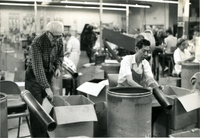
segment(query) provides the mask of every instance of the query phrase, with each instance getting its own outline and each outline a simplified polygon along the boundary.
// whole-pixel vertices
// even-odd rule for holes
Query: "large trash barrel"
[[[190,81],[191,78],[195,73],[200,72],[200,63],[192,62],[186,62],[182,64],[181,80],[181,87],[188,89],[191,89],[192,87],[192,85]]]
[[[150,90],[142,88],[136,87],[114,87],[116,88],[112,88],[108,89],[107,94],[107,129],[108,137],[151,137],[151,113],[152,109],[151,105],[152,99],[151,97],[152,93]]]
[[[7,138],[8,136],[8,128],[7,123],[8,125],[7,112],[7,95],[3,93],[0,92],[0,126],[1,124],[0,129],[0,137],[3,138]]]

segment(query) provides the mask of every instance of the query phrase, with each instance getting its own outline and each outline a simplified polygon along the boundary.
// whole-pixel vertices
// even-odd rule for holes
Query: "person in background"
[[[196,26],[194,26],[193,30],[194,30],[192,38],[189,42],[189,45],[187,49],[190,53],[194,55],[195,54],[196,44],[197,46],[196,42],[196,38],[197,40],[200,35],[200,26],[198,25]]]
[[[175,64],[173,74],[174,76],[175,74],[178,75],[180,77],[181,77],[181,73],[182,65],[183,62],[191,61],[195,59],[195,57],[191,55],[191,53],[187,50],[188,44],[188,40],[183,38],[179,38],[177,44],[177,49],[175,50],[173,55]]]
[[[32,43],[30,51],[29,62],[27,66],[25,77],[25,89],[30,91],[31,93],[37,101],[41,104],[42,104],[44,98],[47,97],[52,103],[53,99],[53,92],[51,86],[52,86],[51,82],[53,75],[56,79],[57,78],[61,75],[61,71],[62,63],[64,55],[63,50],[63,42],[61,38],[64,30],[63,24],[57,21],[53,21],[48,23],[46,27],[46,31],[40,35],[36,36]],[[30,109],[30,120],[32,135],[32,137],[48,137],[48,135],[44,127],[43,126]]]
[[[86,51],[87,55],[89,59],[89,63],[95,62],[94,61],[93,56],[94,58],[94,53],[93,48],[95,44],[97,39],[97,35],[94,31],[94,27],[93,26],[89,24],[85,24],[84,28],[81,34],[80,41],[81,45],[81,49],[82,51]]]
[[[64,36],[67,42],[67,44],[65,48],[66,50],[64,54],[66,56],[74,63],[77,68],[77,66],[78,64],[81,51],[80,50],[80,41],[75,37],[71,35],[72,34],[68,32],[68,34],[67,32]]]
[[[172,35],[172,33],[171,29],[167,29],[169,30],[166,30],[166,35],[168,36],[164,39],[165,47],[165,53],[169,53],[174,52],[173,49],[174,48],[175,49],[177,42],[177,38]]]
[[[169,29],[167,31],[166,29],[166,34],[167,36],[164,40],[163,49],[163,53],[166,54],[171,54],[175,51],[177,42],[177,38],[172,35],[172,31],[173,30]],[[169,67],[168,66],[168,60],[170,60],[169,57],[165,57],[164,63],[163,65],[162,62],[164,57],[160,57],[159,59],[159,63],[161,63],[162,69],[163,67],[165,72],[168,71]]]
[[[151,86],[149,85],[153,83],[155,84],[158,86],[159,86],[157,82],[154,80],[152,70],[151,72],[151,67],[149,63],[146,59],[147,58],[150,51],[150,41],[149,41],[145,39],[142,39],[136,44],[135,49],[136,53],[133,55],[129,55],[125,56],[121,62],[118,80],[118,87],[129,86],[138,87],[142,87],[147,88]]]
[[[155,31],[154,38],[155,36],[156,45],[154,50],[152,50],[152,59],[153,57],[152,61],[153,59],[152,66],[153,74],[154,74],[156,79],[158,80],[159,76],[158,78],[159,74],[159,62],[162,66],[162,59],[163,58],[159,57],[159,54],[163,53],[164,46],[163,43],[164,45],[164,40],[166,37],[166,35],[163,29],[159,29],[156,33]]]

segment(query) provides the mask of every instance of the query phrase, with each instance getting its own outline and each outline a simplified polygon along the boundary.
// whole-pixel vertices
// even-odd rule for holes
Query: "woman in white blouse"
[[[187,48],[189,44],[188,45],[188,40],[186,39],[180,38],[177,43],[177,48],[174,52],[173,57],[174,55],[174,60],[175,64],[174,71],[173,73],[178,75],[180,78],[181,74],[182,64],[183,62],[192,61],[196,58],[195,57],[191,55],[191,54],[187,49]]]

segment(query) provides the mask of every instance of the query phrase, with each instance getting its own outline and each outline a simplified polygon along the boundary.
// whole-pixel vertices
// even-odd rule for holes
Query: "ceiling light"
[[[109,3],[102,3],[102,5],[110,6],[114,6],[127,7],[127,6],[131,7],[146,8],[150,8],[150,6],[148,5],[142,5],[134,4],[136,5],[132,4],[123,4]],[[91,5],[100,5],[100,3],[94,2],[82,2],[68,1],[61,1],[60,3],[72,4],[76,4]]]
[[[78,6],[69,6],[67,5],[64,7],[69,8],[73,8],[86,9],[100,9],[99,7],[92,7]],[[124,8],[111,8],[103,7],[102,9],[107,10],[115,10],[122,11],[126,11],[126,9]]]
[[[136,1],[149,2],[156,2],[161,3],[165,3],[178,4],[178,1],[174,1],[164,0],[133,0]]]
[[[22,4],[18,3],[0,3],[0,5],[4,5],[13,6],[31,6],[31,4],[26,4],[20,3]]]

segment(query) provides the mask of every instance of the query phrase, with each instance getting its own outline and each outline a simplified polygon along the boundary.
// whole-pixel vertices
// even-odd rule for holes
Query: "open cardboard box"
[[[81,95],[74,95],[72,96],[54,96],[54,104],[51,108],[51,104],[47,102],[49,101],[46,99],[44,103],[43,101],[43,106],[45,110],[49,113],[51,111],[53,119],[55,120],[57,124],[57,128],[53,131],[52,132],[48,132],[49,136],[53,138],[58,137],[67,137],[80,136],[84,136],[93,137],[94,120],[95,121],[97,121],[97,117],[94,108],[93,102]]]
[[[104,79],[93,79],[89,81],[84,83],[76,89],[82,93],[87,94],[87,97],[92,101],[95,103],[102,102],[106,101],[106,95],[107,85],[106,85],[100,82],[104,81]]]
[[[182,132],[170,135],[168,136],[171,138],[180,137],[178,138],[183,137],[197,137],[195,138],[200,137],[200,129],[193,129],[193,130]]]
[[[164,88],[164,92],[167,98],[172,105],[173,106],[169,113],[168,118],[169,127],[173,129],[178,129],[189,126],[189,125],[196,124],[198,121],[198,105],[198,101],[196,101],[197,103],[192,104],[191,102],[195,100],[193,99],[196,99],[196,97],[190,90],[183,88],[172,86],[167,86]],[[189,107],[187,106],[190,105]]]
[[[94,137],[107,137],[107,103],[105,102],[98,102],[100,103],[95,103],[94,107],[95,109],[98,120],[98,122],[95,122],[94,125]]]

